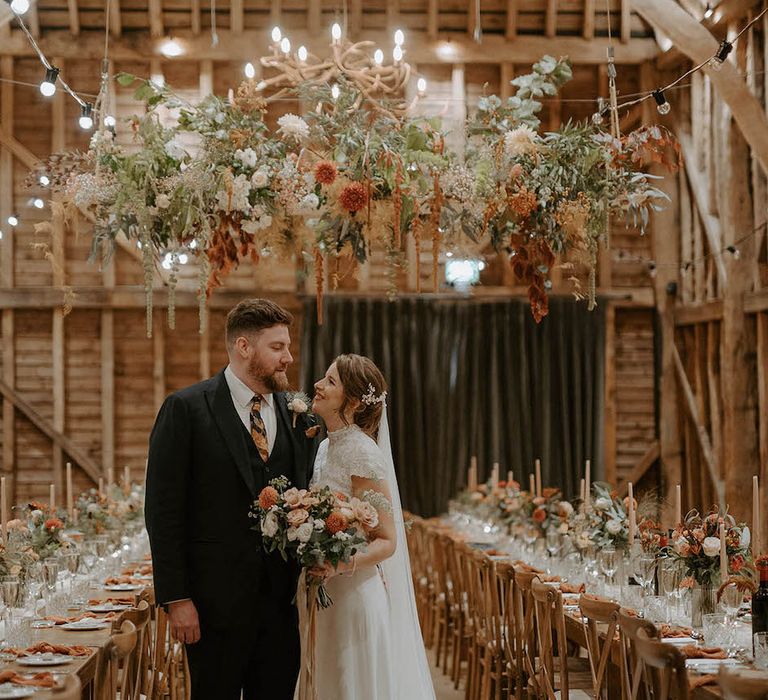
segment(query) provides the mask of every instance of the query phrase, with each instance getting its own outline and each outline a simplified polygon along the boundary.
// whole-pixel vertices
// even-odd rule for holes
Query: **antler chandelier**
[[[395,43],[391,63],[384,63],[384,53],[371,41],[350,42],[342,36],[342,29],[338,23],[334,23],[331,30],[330,57],[322,59],[310,54],[305,46],[300,46],[296,52],[292,51],[290,40],[276,26],[272,31],[272,54],[260,58],[260,65],[276,73],[258,82],[257,90],[271,89],[276,90],[266,98],[268,103],[283,98],[301,85],[311,84],[320,85],[330,84],[334,100],[339,94],[338,81],[344,81],[358,89],[359,96],[353,108],[359,108],[364,101],[376,109],[402,117],[412,105],[405,98],[405,88],[411,77],[411,66],[403,60],[404,33],[397,29],[394,37]],[[426,90],[426,82],[422,77],[418,83],[419,95]],[[386,107],[381,103],[386,99]]]

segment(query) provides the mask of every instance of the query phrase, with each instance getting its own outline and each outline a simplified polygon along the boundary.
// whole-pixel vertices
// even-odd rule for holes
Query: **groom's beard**
[[[288,379],[284,370],[269,370],[264,365],[254,358],[248,367],[247,371],[249,376],[253,381],[262,383],[272,392],[282,392],[287,390],[289,385]]]

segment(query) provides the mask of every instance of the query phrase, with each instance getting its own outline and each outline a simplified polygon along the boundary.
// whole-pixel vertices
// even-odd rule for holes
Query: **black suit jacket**
[[[249,515],[251,505],[258,496],[259,485],[249,459],[248,435],[236,411],[223,371],[214,377],[168,396],[160,410],[150,437],[146,483],[145,516],[152,551],[156,599],[160,604],[190,597],[195,602],[203,624],[223,628],[251,624],[256,595],[268,595],[281,603],[293,599],[298,571],[275,555],[267,555],[263,550],[259,533],[252,529],[255,522]],[[275,393],[278,430],[289,430],[293,451],[293,485],[303,489],[308,486],[318,441],[304,433],[313,421],[305,415],[299,415],[294,428],[284,393]]]

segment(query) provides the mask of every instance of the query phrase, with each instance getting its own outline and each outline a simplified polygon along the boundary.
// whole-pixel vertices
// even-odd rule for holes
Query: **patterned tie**
[[[252,401],[250,416],[251,435],[262,459],[266,463],[269,457],[268,440],[264,422],[260,412],[262,397],[261,395],[255,395]]]

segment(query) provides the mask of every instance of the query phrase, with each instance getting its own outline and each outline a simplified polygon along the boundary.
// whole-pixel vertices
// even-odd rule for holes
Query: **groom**
[[[292,314],[267,299],[251,299],[240,302],[227,315],[226,340],[229,365],[214,377],[168,396],[160,410],[150,437],[146,489],[145,516],[153,557],[155,592],[158,604],[167,606],[173,636],[187,645],[193,700],[240,700],[292,700],[299,664],[300,648],[294,597],[299,571],[276,555],[265,554],[249,513],[250,506],[270,480],[283,475],[299,488],[307,488],[317,447],[308,415],[299,413],[294,422],[284,392],[288,385],[286,369],[293,360],[289,350]]]

